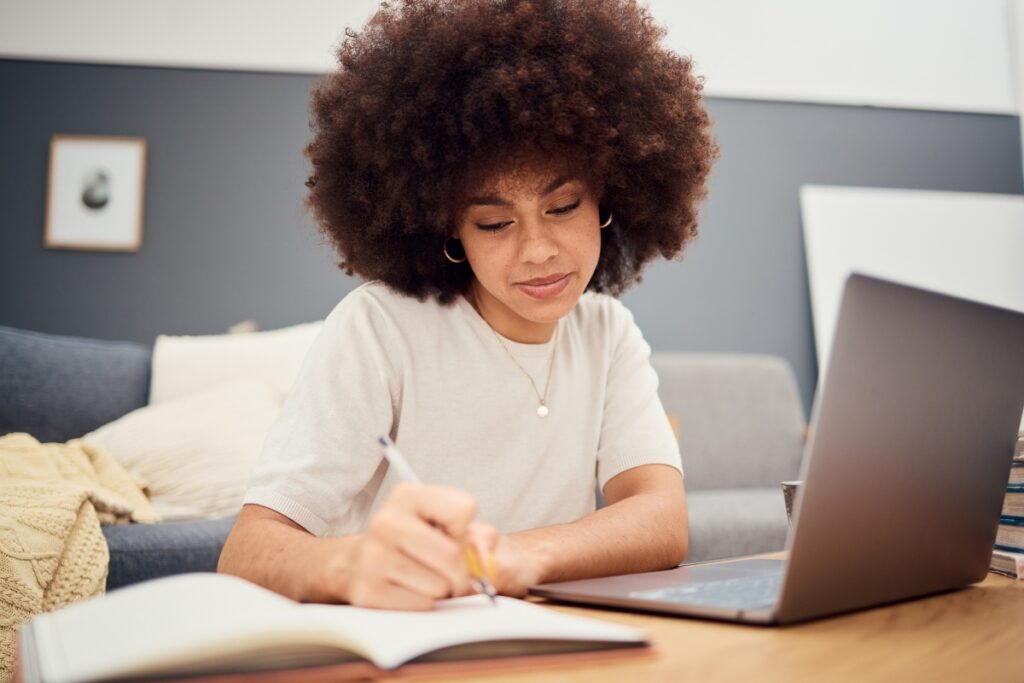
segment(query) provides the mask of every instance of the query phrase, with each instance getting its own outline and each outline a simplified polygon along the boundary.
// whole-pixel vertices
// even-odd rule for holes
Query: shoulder
[[[646,357],[650,352],[650,348],[628,307],[618,299],[606,294],[588,292],[582,296],[571,314],[573,318],[573,325],[587,344],[603,350],[614,365],[623,358],[638,357]]]
[[[585,292],[579,300],[570,315],[574,325],[587,332],[594,333],[601,331],[616,336],[634,325],[633,314],[621,301],[609,295],[592,292]]]
[[[371,281],[359,285],[343,297],[333,310],[329,317],[342,317],[356,313],[382,315],[388,317],[400,316],[404,314],[420,314],[439,305],[431,299],[419,300],[413,297],[400,293],[377,281]]]
[[[348,293],[335,307],[327,318],[327,324],[335,330],[356,326],[368,326],[378,332],[398,332],[412,327],[422,330],[424,325],[430,325],[439,321],[439,319],[450,314],[452,307],[443,305],[431,298],[420,300],[414,297],[400,293],[377,281],[371,281],[360,285]]]

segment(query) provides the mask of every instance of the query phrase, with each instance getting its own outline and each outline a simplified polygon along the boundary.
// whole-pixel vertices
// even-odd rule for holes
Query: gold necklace
[[[550,383],[557,343],[558,326],[556,321],[556,326],[552,341],[552,349],[549,364],[547,378],[545,382],[545,390],[543,395],[539,392],[535,383],[531,375],[525,370],[505,343],[494,329],[488,325],[496,339],[522,373],[527,377],[538,399],[539,403],[536,413],[541,418],[545,417],[549,414],[549,410],[546,404],[546,396],[550,387]]]

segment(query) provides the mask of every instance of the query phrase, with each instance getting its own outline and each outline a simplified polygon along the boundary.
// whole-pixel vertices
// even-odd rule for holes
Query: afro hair
[[[693,75],[691,61],[662,46],[665,33],[642,6],[627,0],[405,0],[383,4],[361,31],[348,30],[337,54],[341,67],[317,81],[310,100],[312,139],[304,151],[311,164],[307,201],[321,230],[333,244],[345,272],[381,282],[404,294],[449,303],[473,279],[469,263],[451,264],[441,250],[461,214],[473,178],[484,177],[502,155],[536,154],[557,159],[584,175],[615,222],[602,233],[601,255],[588,289],[618,295],[639,279],[644,265],[657,256],[674,259],[697,233],[697,207],[706,194],[706,180],[718,151],[701,97],[702,80]]]

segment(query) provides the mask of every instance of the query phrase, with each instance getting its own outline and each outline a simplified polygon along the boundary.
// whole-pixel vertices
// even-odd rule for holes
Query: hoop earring
[[[453,258],[449,253],[448,248],[447,250],[448,241],[452,239],[449,235],[445,240],[443,247],[443,253],[447,260],[453,264],[457,264],[464,263],[467,259],[465,255],[460,259]]]
[[[604,229],[610,226],[613,220],[613,215],[610,211],[608,217],[603,223],[602,222],[599,226],[600,229]]]

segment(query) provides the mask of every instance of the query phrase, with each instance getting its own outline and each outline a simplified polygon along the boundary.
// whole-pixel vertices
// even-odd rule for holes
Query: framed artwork
[[[141,247],[145,179],[146,139],[136,137],[56,135],[51,138],[44,243],[45,248],[102,251],[138,251]]]

